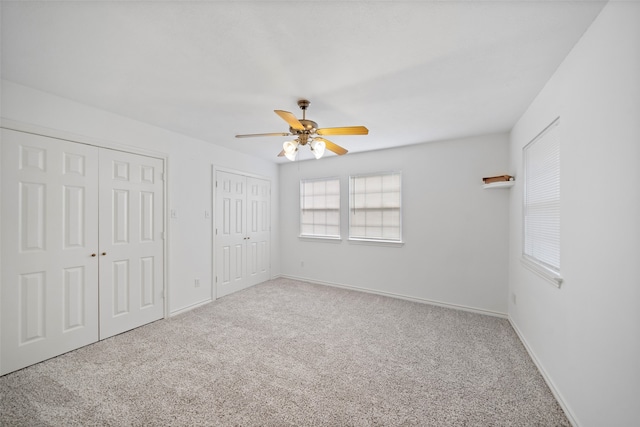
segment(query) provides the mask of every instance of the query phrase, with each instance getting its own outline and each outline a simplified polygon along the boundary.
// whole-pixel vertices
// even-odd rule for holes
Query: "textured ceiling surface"
[[[356,152],[509,130],[603,7],[603,1],[237,1],[1,1],[2,78],[11,81],[275,162],[286,137],[235,139],[237,133],[288,132],[288,125],[272,111],[279,108],[301,116],[295,101],[303,97],[312,101],[306,116],[324,127],[367,125],[369,136],[334,136],[330,140]]]

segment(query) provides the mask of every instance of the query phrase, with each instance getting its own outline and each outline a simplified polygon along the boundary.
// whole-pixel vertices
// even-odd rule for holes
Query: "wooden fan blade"
[[[272,136],[287,136],[292,135],[289,133],[263,133],[259,134],[243,134],[237,135],[234,137],[239,138],[255,137]]]
[[[284,120],[288,123],[290,127],[296,130],[305,130],[304,126],[303,126],[297,118],[290,112],[285,111],[281,110],[275,110],[273,111],[277,114]]]
[[[284,148],[277,156],[278,157],[283,157],[285,154]]]
[[[316,137],[315,140],[320,140],[324,142],[327,149],[337,154],[338,155],[343,155],[347,153],[349,151],[344,148],[324,138]]]
[[[316,133],[319,135],[368,135],[368,129],[363,126],[352,126],[350,127],[345,127],[327,128],[317,129]]]

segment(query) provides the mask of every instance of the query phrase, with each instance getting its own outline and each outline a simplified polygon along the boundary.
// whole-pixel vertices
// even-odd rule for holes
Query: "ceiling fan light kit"
[[[338,155],[344,155],[349,151],[326,139],[316,135],[368,135],[368,129],[363,126],[359,126],[328,128],[319,128],[316,122],[306,119],[306,110],[310,104],[309,100],[299,99],[298,106],[303,110],[303,115],[302,119],[297,119],[292,113],[282,110],[274,110],[274,112],[289,124],[289,133],[269,133],[236,135],[236,138],[270,136],[296,136],[295,140],[283,142],[283,149],[277,156],[284,156],[291,161],[295,160],[300,145],[304,146],[308,144],[315,158],[320,159],[324,154],[327,149]]]
[[[326,148],[326,144],[323,140],[313,139],[310,144],[310,148],[314,155],[316,159],[320,159],[324,154]]]
[[[297,154],[298,148],[298,142],[294,140],[295,141],[287,141],[283,143],[283,148],[284,154],[287,158],[288,159],[292,161],[295,160]]]

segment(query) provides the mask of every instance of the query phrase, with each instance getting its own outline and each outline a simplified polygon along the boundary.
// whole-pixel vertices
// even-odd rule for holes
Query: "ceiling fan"
[[[368,135],[368,129],[363,126],[358,126],[327,128],[319,128],[316,122],[306,119],[306,110],[310,104],[310,100],[300,99],[297,104],[302,110],[303,114],[302,119],[297,119],[291,112],[280,110],[273,111],[288,123],[290,127],[288,133],[269,133],[236,135],[237,138],[272,136],[295,136],[296,140],[286,141],[283,145],[283,149],[277,156],[285,156],[290,160],[295,160],[299,146],[303,146],[308,144],[312,152],[317,159],[321,158],[325,151],[327,149],[339,155],[347,154],[348,150],[322,137],[322,136],[341,135]]]

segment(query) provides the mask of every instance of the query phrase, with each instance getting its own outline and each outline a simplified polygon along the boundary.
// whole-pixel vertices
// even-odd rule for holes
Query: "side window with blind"
[[[300,180],[300,236],[305,237],[340,238],[340,183],[339,178],[322,178],[324,179]]]
[[[368,175],[350,176],[349,238],[355,240],[364,240],[390,242],[402,242],[401,211],[401,174],[397,172],[387,172]]]
[[[557,119],[528,144],[523,149],[524,168],[523,251],[523,260],[528,267],[559,285],[562,280],[560,274],[560,145],[557,131],[558,123]]]

